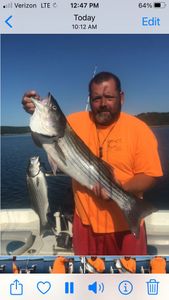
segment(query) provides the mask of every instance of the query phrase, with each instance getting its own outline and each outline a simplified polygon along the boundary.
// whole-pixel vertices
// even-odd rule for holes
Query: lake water
[[[2,136],[1,157],[1,208],[21,208],[30,207],[29,198],[26,183],[26,171],[29,159],[32,156],[39,155],[46,166],[50,169],[47,161],[45,152],[41,149],[35,146],[30,135],[19,135],[17,136]],[[155,188],[145,194],[145,198],[154,203],[159,209],[169,209],[169,128],[152,128],[158,140],[159,146],[159,152],[162,164],[164,175],[159,181]],[[71,194],[71,180],[67,177],[49,177],[47,178],[49,189],[49,199],[51,211],[55,211],[59,208],[64,211],[71,211],[73,208],[73,200]]]

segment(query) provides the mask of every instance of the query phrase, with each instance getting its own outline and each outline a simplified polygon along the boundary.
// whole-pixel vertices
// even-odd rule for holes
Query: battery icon
[[[165,8],[167,4],[164,2],[155,2],[154,4],[154,8]]]

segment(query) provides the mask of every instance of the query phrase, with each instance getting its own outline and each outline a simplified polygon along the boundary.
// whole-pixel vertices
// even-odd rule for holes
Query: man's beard
[[[108,108],[104,107],[97,112],[98,113],[93,113],[94,115],[95,122],[100,125],[107,126],[115,122],[116,122],[119,117],[121,110],[121,102],[119,102],[118,107],[117,107],[115,112],[110,111]]]

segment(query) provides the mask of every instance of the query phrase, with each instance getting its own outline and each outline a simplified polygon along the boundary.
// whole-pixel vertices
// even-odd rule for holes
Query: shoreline
[[[1,136],[15,136],[19,135],[20,137],[20,135],[25,136],[31,136],[31,132],[26,133],[22,132],[24,133],[14,133],[11,132],[7,133],[1,133]],[[146,124],[151,128],[169,128],[169,124],[165,125],[150,125]]]
[[[150,127],[165,128],[163,127],[168,128],[169,128],[169,124],[167,125],[147,125]]]

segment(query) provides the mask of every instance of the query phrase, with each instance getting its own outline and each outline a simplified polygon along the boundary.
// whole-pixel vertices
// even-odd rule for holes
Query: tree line
[[[147,125],[152,126],[165,126],[169,125],[169,112],[163,113],[151,112],[147,112],[149,113],[143,113],[136,115],[136,117],[145,122]],[[27,126],[23,127],[11,126],[1,126],[1,134],[25,134],[30,133],[30,128]]]

